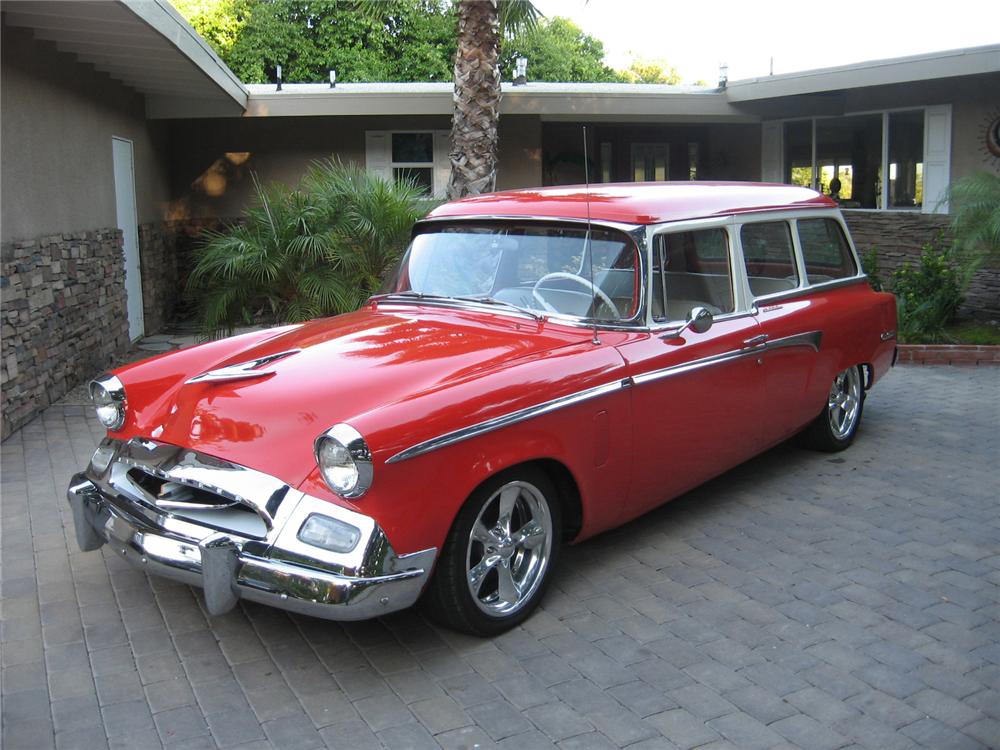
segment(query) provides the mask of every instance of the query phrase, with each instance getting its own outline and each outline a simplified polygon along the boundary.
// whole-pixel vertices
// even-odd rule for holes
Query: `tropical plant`
[[[953,216],[950,228],[954,239],[955,252],[962,265],[962,276],[960,280],[963,289],[967,288],[973,274],[986,261],[1000,261],[1000,175],[979,171],[957,180],[951,187],[949,194]]]
[[[293,322],[355,310],[377,287],[400,256],[414,222],[428,209],[419,187],[408,183],[391,183],[356,166],[332,161],[316,162],[296,189],[278,185],[262,186],[254,176],[255,200],[244,212],[241,222],[224,231],[206,232],[204,245],[197,251],[188,286],[203,332],[210,337],[230,333],[238,325]]]
[[[943,238],[939,235],[933,242],[924,245],[917,267],[907,263],[892,273],[892,289],[897,299],[898,326],[897,333],[899,340],[908,343],[921,343],[943,339],[945,335],[945,328],[954,318],[963,299],[960,281],[961,271],[951,247],[943,242]]]

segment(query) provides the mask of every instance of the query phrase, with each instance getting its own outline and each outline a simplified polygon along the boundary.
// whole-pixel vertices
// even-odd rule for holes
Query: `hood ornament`
[[[274,374],[274,370],[260,369],[269,364],[300,352],[302,349],[293,349],[278,353],[208,371],[187,380],[186,383],[227,381],[263,377]]]

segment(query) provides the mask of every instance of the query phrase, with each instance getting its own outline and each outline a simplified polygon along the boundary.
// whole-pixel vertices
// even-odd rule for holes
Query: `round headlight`
[[[109,430],[119,430],[125,422],[125,411],[126,407],[124,385],[114,376],[105,376],[94,381],[90,385],[90,395],[95,408],[98,420]]]
[[[315,445],[316,461],[321,474],[329,487],[336,493],[347,498],[361,497],[371,484],[372,478],[372,461],[368,447],[361,435],[349,425],[338,424],[317,438]]]

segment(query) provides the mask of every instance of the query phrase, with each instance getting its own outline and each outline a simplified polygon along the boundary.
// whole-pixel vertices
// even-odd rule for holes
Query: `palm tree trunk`
[[[447,192],[450,199],[490,192],[495,188],[498,147],[498,126],[501,95],[499,66],[499,23],[498,0],[458,0],[458,41],[454,70],[454,112],[452,122],[450,159],[451,169]]]

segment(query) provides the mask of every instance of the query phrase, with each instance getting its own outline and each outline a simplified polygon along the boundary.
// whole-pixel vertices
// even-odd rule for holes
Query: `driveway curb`
[[[1000,346],[990,345],[929,345],[899,344],[898,349],[898,363],[907,364],[924,365],[1000,366]]]

